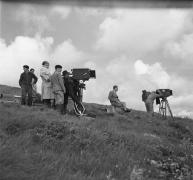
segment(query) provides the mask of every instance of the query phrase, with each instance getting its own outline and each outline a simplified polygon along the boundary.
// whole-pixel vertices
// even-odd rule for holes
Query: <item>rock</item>
[[[135,165],[130,175],[130,180],[144,180],[143,175],[143,169],[139,168],[138,169]]]

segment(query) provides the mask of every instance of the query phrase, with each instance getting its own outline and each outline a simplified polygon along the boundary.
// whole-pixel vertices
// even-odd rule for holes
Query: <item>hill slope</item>
[[[137,173],[139,178],[146,180],[154,180],[161,179],[166,180],[189,179],[193,179],[192,173],[193,165],[193,121],[189,119],[185,119],[175,118],[175,122],[170,119],[164,120],[157,118],[149,118],[146,113],[139,111],[135,111],[125,114],[117,114],[113,116],[105,113],[103,105],[91,104],[85,104],[88,111],[97,115],[95,119],[84,117],[79,118],[73,115],[60,116],[56,111],[40,107],[25,107],[15,104],[0,104],[0,168],[0,179],[19,180],[54,180],[129,180],[133,180]]]
[[[0,93],[7,94],[16,95],[20,95],[21,93],[21,89],[19,87],[15,87],[4,85],[0,85]]]

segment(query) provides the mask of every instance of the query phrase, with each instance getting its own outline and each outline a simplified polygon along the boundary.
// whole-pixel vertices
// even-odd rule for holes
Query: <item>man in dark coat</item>
[[[28,95],[28,101],[27,103],[30,107],[32,104],[32,85],[36,83],[38,79],[34,74],[29,71],[29,67],[28,65],[24,65],[23,68],[24,72],[20,75],[19,84],[21,88],[22,92],[22,97],[21,104],[24,105],[26,104],[26,95]]]
[[[82,105],[80,101],[79,94],[79,87],[78,89],[79,82],[75,80],[68,75],[70,74],[67,70],[63,71],[62,76],[63,74],[64,84],[66,88],[66,93],[64,95],[64,106],[65,112],[67,111],[68,97],[70,96],[75,103],[77,104],[79,109],[82,110]]]

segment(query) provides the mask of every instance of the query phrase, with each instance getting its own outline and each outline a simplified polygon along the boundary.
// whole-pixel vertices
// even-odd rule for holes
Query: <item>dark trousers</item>
[[[22,91],[22,95],[21,104],[24,105],[26,104],[26,97],[28,94],[28,98],[27,105],[31,106],[32,104],[32,86],[30,85],[22,85],[21,89]]]
[[[66,111],[67,110],[68,98],[69,97],[71,97],[74,102],[78,105],[81,106],[80,100],[77,94],[79,92],[76,92],[72,86],[69,86],[65,94],[64,95],[64,110]]]

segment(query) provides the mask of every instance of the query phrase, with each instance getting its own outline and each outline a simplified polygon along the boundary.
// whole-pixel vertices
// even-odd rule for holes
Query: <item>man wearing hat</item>
[[[29,67],[28,65],[24,65],[23,68],[24,72],[20,75],[19,84],[21,88],[22,92],[21,94],[22,94],[21,104],[24,105],[26,104],[26,95],[28,95],[28,101],[27,103],[30,107],[32,104],[32,85],[36,83],[38,79],[34,74],[29,71]]]

